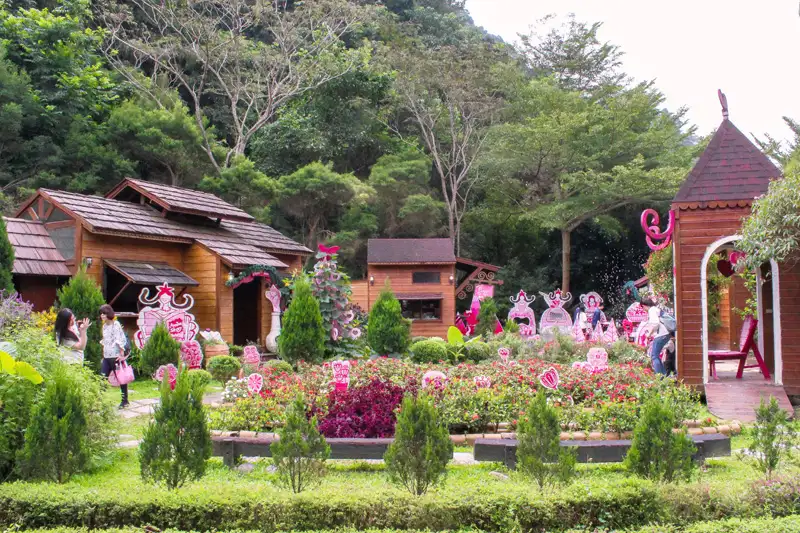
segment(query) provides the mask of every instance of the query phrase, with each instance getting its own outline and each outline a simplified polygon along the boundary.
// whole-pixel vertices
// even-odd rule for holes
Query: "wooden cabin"
[[[708,391],[710,376],[708,360],[709,348],[738,350],[740,321],[732,314],[746,297],[739,283],[733,285],[728,296],[729,330],[716,336],[709,333],[707,310],[708,289],[706,280],[708,264],[713,254],[730,252],[738,240],[743,221],[749,214],[754,200],[767,192],[770,181],[781,177],[781,171],[728,119],[726,105],[723,99],[723,121],[672,202],[672,209],[676,216],[673,238],[674,248],[677,333],[677,359],[678,373],[687,383]],[[778,264],[773,261],[758,272],[758,344],[771,373],[771,384],[782,385],[789,394],[800,394],[800,264]],[[752,377],[754,382],[765,382],[760,373]]]
[[[144,287],[152,288],[166,282],[193,296],[195,301],[192,311],[201,328],[219,331],[226,340],[240,345],[250,341],[263,343],[271,326],[271,306],[264,294],[267,287],[263,277],[232,290],[225,282],[244,269],[256,265],[270,266],[285,272],[299,270],[312,251],[269,227],[255,221],[250,215],[211,194],[127,178],[104,197],[41,189],[20,207],[16,216],[44,228],[60,254],[69,273],[74,273],[82,263],[102,288],[106,301],[113,306],[127,327],[134,328],[139,307],[138,296]]]
[[[55,302],[58,288],[70,277],[71,272],[58,248],[42,222],[37,221],[4,217],[8,238],[15,251],[15,258],[12,271],[15,288],[23,300],[30,302],[33,306],[34,311],[43,311],[49,309]]]
[[[495,277],[499,267],[456,257],[453,251],[452,240],[445,238],[425,239],[369,239],[368,244],[368,266],[366,279],[352,282],[352,300],[366,310],[370,309],[387,282],[401,304],[404,316],[412,320],[412,335],[416,337],[446,337],[448,328],[455,325],[457,296],[464,299],[476,283],[501,284]]]

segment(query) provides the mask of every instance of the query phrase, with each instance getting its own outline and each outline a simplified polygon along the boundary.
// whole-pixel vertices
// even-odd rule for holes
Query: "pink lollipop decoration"
[[[248,390],[251,395],[259,395],[263,387],[264,380],[262,375],[254,373],[247,377],[247,384]]]

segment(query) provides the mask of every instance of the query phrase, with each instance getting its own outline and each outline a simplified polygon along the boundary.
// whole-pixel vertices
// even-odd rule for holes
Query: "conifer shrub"
[[[676,418],[668,403],[657,396],[652,396],[645,404],[640,418],[635,428],[631,447],[627,454],[624,462],[626,467],[638,476],[657,481],[670,482],[690,479],[695,467],[692,457],[696,449],[684,428],[678,433],[672,432],[676,425]]]
[[[772,396],[768,404],[762,398],[759,406],[756,410],[756,422],[752,429],[751,440],[748,449],[755,458],[755,467],[765,475],[767,479],[771,479],[782,459],[789,456],[796,439],[796,435],[793,427],[789,422],[788,413],[780,407],[776,398]]]
[[[200,479],[205,473],[207,460],[211,457],[212,449],[211,435],[207,425],[206,413],[203,404],[203,388],[200,381],[191,378],[183,366],[179,372],[174,391],[170,386],[166,374],[161,385],[161,402],[155,409],[153,419],[145,431],[139,449],[140,473],[145,482],[164,483],[168,489],[172,490],[183,486],[186,481]]]
[[[143,376],[152,376],[160,366],[170,364],[177,366],[179,365],[180,350],[180,343],[172,337],[164,323],[158,323],[151,333],[139,355],[138,364],[138,369]]]
[[[204,392],[213,379],[212,375],[208,371],[200,369],[192,369],[188,371],[188,376],[193,383],[196,381]]]
[[[441,340],[431,339],[426,339],[413,343],[410,347],[411,359],[416,363],[420,364],[433,363],[435,364],[448,359],[448,355],[447,344]]]
[[[24,477],[44,479],[61,483],[67,482],[73,474],[80,472],[88,466],[90,459],[87,439],[88,429],[87,412],[80,392],[64,370],[58,370],[49,377],[43,399],[34,405],[25,435],[24,447],[21,452],[21,469]]]
[[[384,356],[394,354],[405,354],[408,350],[410,343],[410,321],[402,317],[402,307],[387,283],[374,303],[369,315],[367,338],[369,346],[379,355]]]
[[[493,337],[495,329],[497,325],[497,318],[498,308],[496,303],[493,298],[485,298],[480,305],[480,311],[478,317],[478,323],[476,327],[475,334],[487,339],[491,339]]]
[[[14,249],[9,240],[6,225],[4,219],[0,216],[0,291],[13,292],[15,289],[13,282],[12,274],[15,257]]]
[[[279,374],[282,373],[293,374],[294,370],[290,364],[280,359],[275,359],[267,362],[266,365],[272,369],[273,373]]]
[[[560,446],[560,422],[557,410],[548,404],[544,391],[540,389],[528,405],[524,416],[519,422],[517,430],[517,469],[523,475],[536,481],[540,489],[559,483],[567,483],[574,477],[577,460],[576,450]]]
[[[224,385],[232,378],[237,375],[241,368],[241,364],[239,360],[232,356],[217,356],[210,359],[207,366],[208,371],[214,379],[218,381]]]
[[[319,483],[326,472],[325,461],[330,457],[330,447],[317,429],[317,421],[316,417],[307,418],[305,401],[299,395],[288,408],[285,425],[278,432],[279,440],[271,444],[270,449],[277,471],[279,482],[284,486],[291,489],[295,493],[299,493],[308,488]]]
[[[326,336],[318,301],[313,296],[309,282],[306,277],[300,277],[295,281],[292,300],[283,318],[283,325],[278,341],[279,355],[285,361],[294,365],[301,361],[312,363],[320,363],[324,357]]]
[[[395,483],[404,487],[411,493],[418,496],[425,494],[432,487],[442,482],[446,475],[446,468],[453,455],[453,446],[447,427],[442,422],[438,411],[431,400],[423,394],[417,396],[407,395],[403,401],[395,429],[394,441],[388,448],[384,458],[390,479]]]
[[[101,289],[94,280],[86,272],[83,266],[58,292],[57,297],[60,308],[70,308],[78,321],[88,317],[92,324],[87,332],[87,344],[84,351],[85,360],[94,370],[99,371],[103,355],[100,343],[102,336],[102,325],[98,314],[100,306],[105,304]]]

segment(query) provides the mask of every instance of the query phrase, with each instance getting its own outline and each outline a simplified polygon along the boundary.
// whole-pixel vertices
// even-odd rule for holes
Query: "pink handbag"
[[[133,368],[124,361],[117,364],[115,370],[110,373],[108,377],[108,381],[112,386],[117,387],[128,384],[134,380],[134,375]]]

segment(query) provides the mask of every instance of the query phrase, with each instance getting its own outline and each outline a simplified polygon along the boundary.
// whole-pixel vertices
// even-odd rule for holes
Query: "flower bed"
[[[697,418],[699,407],[698,396],[680,383],[658,377],[647,367],[638,363],[610,364],[604,372],[593,372],[536,359],[450,366],[442,364],[418,365],[406,360],[381,358],[373,361],[351,361],[349,390],[334,391],[331,365],[300,365],[296,374],[280,372],[271,367],[262,367],[263,385],[258,395],[248,393],[247,380],[233,380],[227,386],[225,398],[229,403],[211,413],[211,426],[219,430],[239,430],[268,432],[281,425],[285,406],[299,393],[304,394],[325,435],[331,437],[389,437],[393,434],[394,413],[404,394],[422,388],[423,375],[434,370],[447,376],[445,382],[428,386],[426,390],[433,398],[452,434],[481,434],[497,430],[501,423],[508,423],[512,430],[520,413],[541,386],[540,376],[551,367],[559,373],[560,381],[555,390],[548,390],[549,401],[559,408],[565,429],[584,432],[621,433],[632,430],[638,418],[643,399],[650,394],[657,394],[671,402],[678,421]]]

